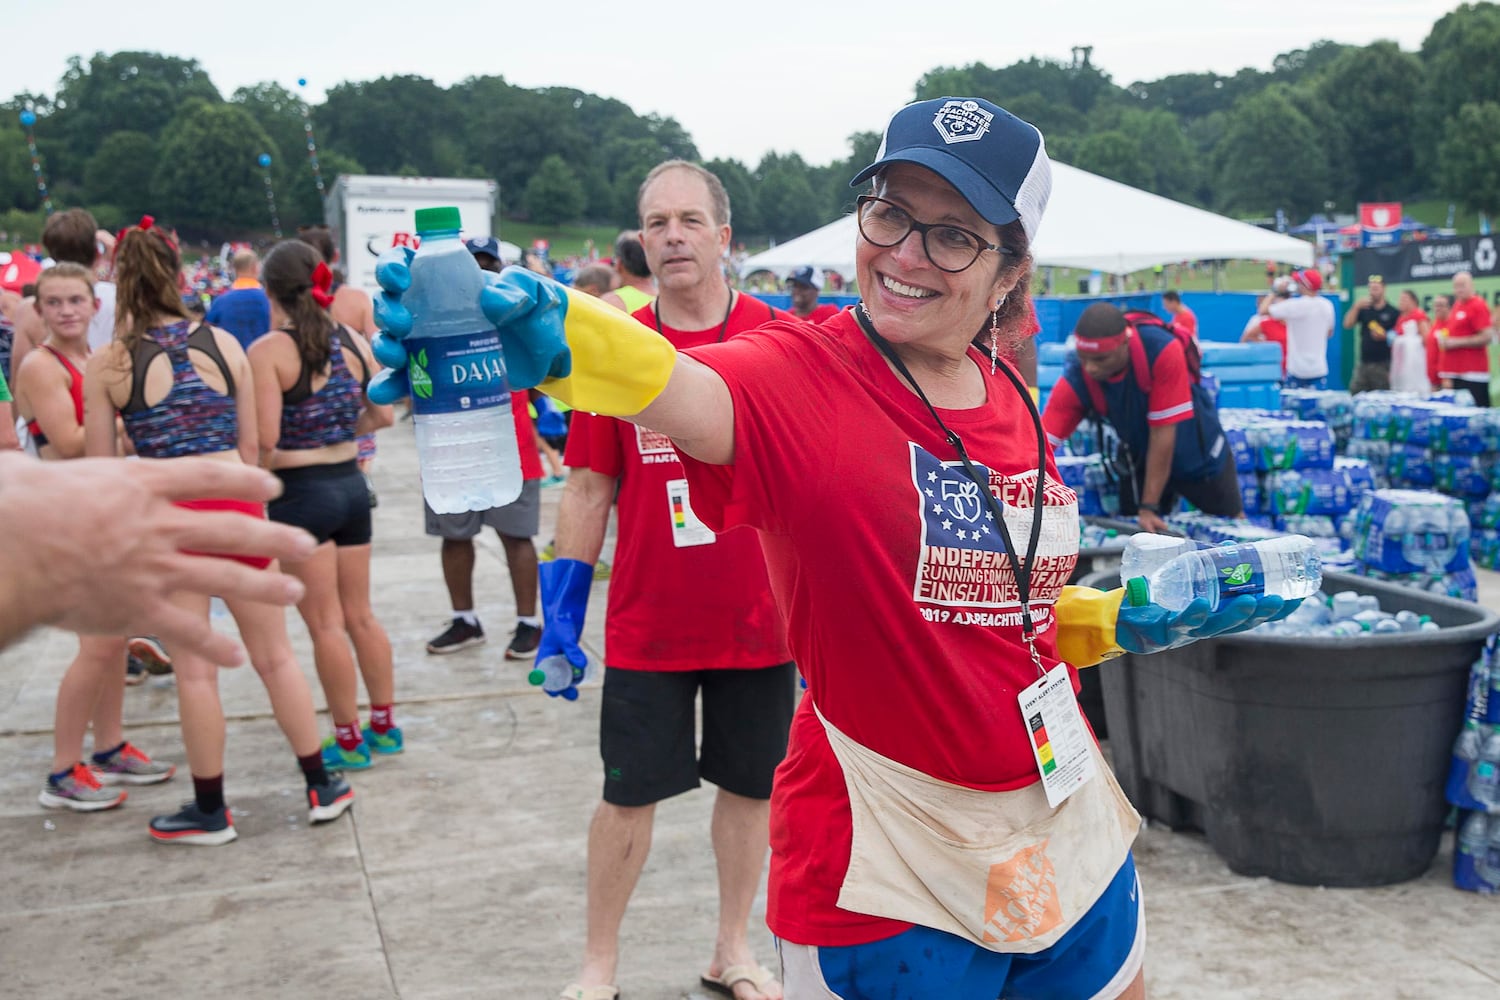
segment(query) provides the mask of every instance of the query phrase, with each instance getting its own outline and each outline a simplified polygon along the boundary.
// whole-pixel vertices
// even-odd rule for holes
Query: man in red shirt
[[[1488,345],[1493,341],[1494,331],[1490,310],[1483,299],[1475,294],[1472,273],[1460,272],[1453,276],[1454,297],[1447,325],[1447,335],[1439,340],[1439,373],[1445,388],[1463,388],[1470,390],[1477,406],[1490,406],[1489,380],[1490,376]]]
[[[1180,333],[1184,333],[1197,340],[1198,321],[1195,313],[1183,304],[1179,293],[1174,290],[1168,290],[1162,293],[1163,307],[1172,318],[1171,326]]]
[[[786,283],[791,299],[791,312],[798,317],[812,323],[820,323],[839,312],[839,307],[830,303],[821,305],[818,300],[821,289],[812,266],[802,266],[789,274]]]
[[[1274,280],[1271,293],[1258,300],[1257,313],[1251,316],[1242,332],[1241,342],[1272,342],[1278,344],[1282,351],[1281,364],[1282,374],[1286,374],[1287,360],[1286,354],[1287,342],[1287,330],[1285,322],[1270,315],[1269,306],[1273,303],[1291,298],[1291,279],[1284,277]]]
[[[582,969],[564,996],[611,997],[623,915],[646,859],[656,803],[699,786],[700,777],[718,786],[711,835],[719,871],[720,927],[705,980],[754,996],[775,979],[751,953],[746,928],[768,852],[771,779],[786,750],[797,682],[758,538],[748,527],[715,534],[695,515],[683,464],[667,436],[616,419],[575,410],[565,460],[572,470],[559,509],[555,559],[541,570],[546,623],[539,658],[562,653],[578,664],[576,634],[618,486],[619,535],[605,622],[605,672],[599,725],[605,788],[589,832],[587,926]],[[787,314],[729,288],[720,266],[730,236],[728,195],[712,172],[683,161],[668,161],[650,172],[637,196],[643,243],[659,296],[632,314],[680,349],[719,342]],[[703,724],[701,753],[695,735],[695,702],[701,691]]]

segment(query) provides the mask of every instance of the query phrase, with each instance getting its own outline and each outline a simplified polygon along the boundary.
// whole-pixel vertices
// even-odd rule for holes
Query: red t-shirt
[[[1444,350],[1440,341],[1439,375],[1443,378],[1455,378],[1476,381],[1488,381],[1490,376],[1488,349],[1484,347],[1464,347]],[[1473,336],[1491,326],[1491,313],[1484,300],[1477,295],[1453,304],[1446,324],[1449,338]]]
[[[543,471],[534,433],[534,425],[530,415],[530,400],[528,391],[512,391],[512,407],[520,457],[520,466],[523,480],[543,479]]]
[[[819,324],[836,315],[841,311],[840,307],[831,303],[819,303],[806,317],[797,317],[808,323]]]
[[[1433,320],[1426,341],[1428,378],[1434,388],[1440,387],[1441,352],[1439,346],[1448,329],[1448,319],[1440,321]]]
[[[983,790],[1017,789],[1039,779],[1016,695],[1038,677],[1022,640],[1015,574],[988,507],[924,405],[891,370],[847,311],[822,325],[773,324],[729,342],[688,352],[723,377],[735,404],[735,462],[728,467],[683,460],[701,517],[716,528],[742,524],[758,528],[792,651],[809,686],[793,722],[788,756],[778,770],[772,795],[769,924],[774,934],[798,943],[836,947],[900,934],[910,924],[840,909],[836,903],[851,850],[851,815],[843,774],[813,709],[815,703],[832,725],[868,748],[941,780]],[[1002,503],[1014,543],[1025,550],[1037,476],[1037,433],[1026,405],[1004,374],[990,374],[990,358],[970,350],[987,384],[988,401],[972,410],[940,410]],[[1049,452],[1042,533],[1031,583],[1038,649],[1046,667],[1056,664],[1053,604],[1077,563],[1077,497],[1059,481]]]
[[[1198,321],[1195,313],[1186,306],[1181,306],[1173,317],[1171,325],[1175,330],[1188,335],[1196,340],[1198,327]]]
[[[1279,344],[1282,350],[1281,366],[1284,376],[1286,372],[1287,330],[1285,322],[1267,315],[1262,317],[1260,321],[1259,329],[1265,340]]]
[[[1162,426],[1190,420],[1194,415],[1191,387],[1183,348],[1179,342],[1174,341],[1167,344],[1158,355],[1152,367],[1147,419],[1148,426]],[[1044,426],[1053,445],[1058,445],[1070,435],[1088,414],[1088,404],[1079,399],[1071,384],[1065,380],[1059,380],[1049,395],[1043,417]],[[1133,368],[1128,367],[1108,382],[1117,384],[1127,378],[1135,379]]]
[[[763,668],[791,660],[781,617],[773,597],[759,540],[749,528],[713,535],[696,519],[697,486],[689,486],[673,444],[666,436],[617,419],[574,410],[565,458],[566,464],[619,478],[619,530],[605,622],[605,663],[615,668],[660,671]],[[729,319],[726,338],[753,328],[778,315],[763,302],[742,294]],[[663,327],[662,334],[678,348],[714,342],[720,336],[718,328],[687,332]],[[654,327],[655,315],[650,304],[633,314],[639,320]]]

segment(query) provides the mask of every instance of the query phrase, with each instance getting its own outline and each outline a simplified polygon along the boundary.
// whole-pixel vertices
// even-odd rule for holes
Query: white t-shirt
[[[1316,379],[1328,376],[1327,346],[1335,315],[1333,304],[1325,298],[1315,295],[1303,295],[1273,303],[1269,308],[1269,314],[1287,324],[1286,373],[1290,376],[1306,379]]]
[[[116,287],[111,281],[95,281],[94,291],[99,303],[98,311],[91,322],[88,333],[88,342],[91,350],[98,350],[108,345],[113,338],[115,324],[116,300]]]

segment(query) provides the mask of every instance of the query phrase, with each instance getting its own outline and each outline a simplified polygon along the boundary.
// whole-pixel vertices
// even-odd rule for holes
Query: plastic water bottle
[[[1465,723],[1454,743],[1450,759],[1450,767],[1445,784],[1445,800],[1460,809],[1483,809],[1482,805],[1469,792],[1469,782],[1483,743],[1484,733],[1479,723],[1470,718]]]
[[[1424,617],[1409,609],[1401,609],[1396,614],[1395,618],[1403,632],[1417,632],[1420,628]]]
[[[530,683],[541,686],[544,692],[571,701],[579,697],[578,685],[594,680],[597,673],[594,657],[586,657],[586,666],[577,672],[565,655],[553,655],[538,661],[528,677]]]
[[[1486,810],[1500,813],[1500,727],[1492,727],[1481,744],[1475,762],[1469,773],[1468,790],[1475,801]]]
[[[1490,833],[1489,828],[1500,824],[1490,823],[1483,813],[1473,812],[1463,821],[1459,829],[1455,844],[1453,881],[1456,889],[1473,892],[1490,893],[1496,888],[1486,880],[1485,873],[1488,869],[1485,856],[1489,848]]]
[[[1291,601],[1315,595],[1321,584],[1321,557],[1313,541],[1302,535],[1289,535],[1243,544],[1221,546],[1184,553],[1169,561],[1148,578],[1130,578],[1126,589],[1132,605],[1154,604],[1172,611],[1184,610],[1194,599],[1204,598],[1215,610],[1240,595],[1275,595]]]
[[[460,218],[457,207],[417,209],[415,226],[422,242],[411,261],[411,287],[402,300],[413,316],[413,330],[403,343],[409,353],[414,421],[424,498],[436,513],[482,511],[508,504],[519,496],[522,484],[516,431],[498,333],[479,308],[479,293],[484,284],[484,274],[459,238]]]
[[[1331,612],[1334,622],[1353,618],[1360,611],[1359,594],[1354,591],[1343,591],[1334,595],[1331,604]]]
[[[1130,536],[1121,555],[1120,579],[1127,580],[1139,577],[1148,577],[1159,568],[1179,555],[1196,550],[1198,546],[1192,539],[1148,532],[1137,532]]]
[[[1483,717],[1490,725],[1500,727],[1500,663],[1496,662],[1495,655],[1487,642],[1486,654],[1481,660],[1487,675],[1487,690],[1483,699]]]

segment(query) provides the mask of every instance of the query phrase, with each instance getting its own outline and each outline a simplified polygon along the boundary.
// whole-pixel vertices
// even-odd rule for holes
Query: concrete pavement
[[[423,644],[445,626],[448,608],[434,540],[424,536],[409,423],[382,433],[374,569],[376,607],[396,647],[400,722],[409,750],[351,778],[359,798],[348,817],[309,829],[299,773],[250,668],[221,675],[229,728],[226,787],[241,839],[221,849],[160,846],[146,836],[147,819],[192,796],[185,768],[166,785],[136,789],[118,811],[89,815],[45,811],[35,801],[50,759],[53,695],[75,645],[69,636],[44,630],[0,656],[0,996],[22,998],[136,998],[225,994],[243,998],[552,999],[576,971],[581,947],[585,835],[599,791],[596,690],[572,704],[547,699],[525,683],[526,666],[502,660],[514,612],[502,553],[492,534],[482,541],[475,587],[489,645],[442,658],[426,655]],[[1148,984],[1153,998],[1407,998],[1500,996],[1500,901],[1455,892],[1448,883],[1452,837],[1423,879],[1382,889],[1322,890],[1234,876],[1198,835],[1146,829],[1135,848],[1149,913]],[[707,833],[713,791],[707,787],[659,806],[652,854],[626,920],[619,984],[628,1000],[698,998],[717,923],[714,866]],[[182,761],[171,681],[153,681],[126,693],[127,736],[156,757]],[[763,962],[775,965],[761,894],[752,938]],[[321,707],[305,630],[292,612],[292,636]],[[596,583],[589,643],[599,653],[606,585]],[[547,490],[539,547],[551,536],[559,490]]]

